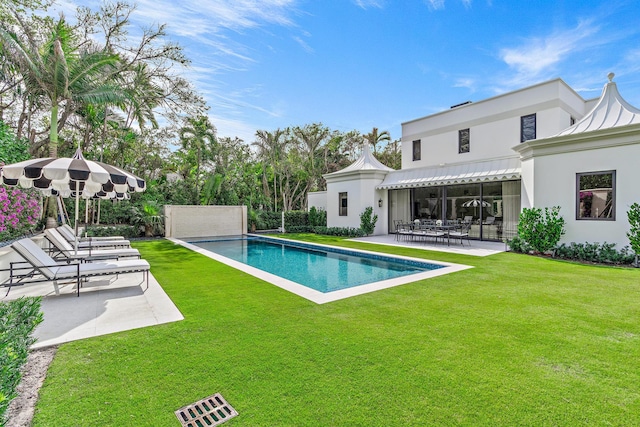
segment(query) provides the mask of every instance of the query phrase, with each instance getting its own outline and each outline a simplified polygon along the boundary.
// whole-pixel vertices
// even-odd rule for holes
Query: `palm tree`
[[[274,201],[273,207],[274,211],[278,211],[278,200],[277,181],[281,174],[279,166],[282,164],[286,149],[287,142],[285,138],[286,134],[284,130],[278,129],[273,132],[261,130],[256,131],[256,141],[252,144],[258,148],[258,158],[261,160],[263,173],[263,186],[268,194],[267,174],[266,171],[267,165],[271,165],[273,172],[273,179]]]
[[[297,127],[293,128],[293,135],[297,138],[303,155],[307,158],[308,176],[308,180],[305,192],[318,188],[321,177],[321,171],[316,166],[316,159],[317,151],[327,140],[330,134],[330,130],[321,124],[315,123],[301,128]]]
[[[378,128],[374,127],[370,133],[364,135],[365,140],[372,145],[374,154],[377,154],[377,146],[380,142],[387,141],[387,142],[391,140],[390,135],[388,131],[379,132]]]
[[[50,34],[44,39],[34,32],[24,20],[19,20],[20,35],[3,26],[0,27],[0,40],[3,57],[14,65],[14,72],[18,75],[25,90],[33,99],[45,99],[50,105],[49,156],[57,158],[58,144],[58,132],[69,116],[75,112],[80,104],[93,104],[118,103],[124,99],[123,94],[113,79],[119,57],[112,53],[79,47],[72,29],[61,15],[58,21],[51,25]]]
[[[198,186],[200,177],[200,168],[203,161],[211,158],[215,150],[215,145],[217,144],[216,129],[207,116],[201,116],[194,118],[188,118],[186,125],[181,128],[179,133],[182,146],[185,150],[195,152],[196,162],[195,184],[196,194],[199,198]]]

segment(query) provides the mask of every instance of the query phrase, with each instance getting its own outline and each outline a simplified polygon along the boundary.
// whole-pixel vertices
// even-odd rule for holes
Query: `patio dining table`
[[[407,224],[403,224],[403,226],[409,228],[414,231],[419,230],[427,230],[425,231],[435,230],[444,232],[447,238],[447,245],[450,246],[450,237],[449,232],[462,227],[462,224],[457,223],[453,224],[430,225],[414,224],[409,223]],[[437,244],[437,238],[436,241]]]

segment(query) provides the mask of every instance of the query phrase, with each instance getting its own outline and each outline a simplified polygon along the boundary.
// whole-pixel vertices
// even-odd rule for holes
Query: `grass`
[[[241,414],[224,425],[232,426],[355,426],[636,425],[640,424],[640,270],[589,266],[508,253],[483,258],[351,242],[338,238],[301,235],[292,237],[336,245],[473,265],[472,269],[322,305],[314,303],[166,241],[141,242],[136,245],[152,265],[152,272],[185,317],[184,321],[83,340],[61,346],[51,366],[38,403],[33,426],[179,426],[172,411],[219,391]]]

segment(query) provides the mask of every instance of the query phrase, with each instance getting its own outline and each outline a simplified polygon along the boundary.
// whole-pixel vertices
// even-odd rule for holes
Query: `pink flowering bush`
[[[16,188],[7,188],[0,185],[0,240],[7,240],[13,237],[26,234],[31,231],[38,222],[40,218],[40,204],[36,195],[33,191],[26,191]]]

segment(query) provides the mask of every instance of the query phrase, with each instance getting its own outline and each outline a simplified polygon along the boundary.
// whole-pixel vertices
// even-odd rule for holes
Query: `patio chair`
[[[470,245],[469,236],[469,232],[471,225],[470,223],[465,223],[458,229],[450,230],[448,233],[449,239],[453,238],[455,240],[459,239],[461,244],[464,245],[463,240],[464,239],[466,238],[469,245]]]
[[[92,248],[75,251],[73,246],[65,239],[61,235],[58,230],[52,228],[44,230],[45,238],[49,241],[51,245],[50,249],[54,260],[59,260],[63,259],[67,261],[77,260],[80,261],[92,261],[110,259],[130,258],[132,257],[141,258],[139,251],[137,249],[129,248],[105,249],[98,249]]]
[[[31,239],[26,238],[13,243],[12,248],[26,261],[22,262],[11,262],[9,272],[9,283],[3,284],[8,287],[7,296],[13,286],[36,282],[52,281],[56,295],[59,295],[59,281],[75,281],[77,288],[77,297],[80,293],[81,281],[96,276],[117,276],[121,274],[142,272],[146,280],[147,290],[149,283],[149,273],[150,265],[146,260],[140,259],[94,262],[96,263],[76,263],[72,264],[58,263],[53,259]],[[27,265],[22,267],[17,265]]]
[[[115,248],[130,247],[130,241],[123,239],[107,240],[96,238],[86,238],[82,241],[79,237],[78,244],[78,249],[105,248]],[[63,226],[55,228],[71,245],[75,245],[75,235]]]
[[[399,240],[402,238],[408,239],[413,237],[413,232],[414,231],[409,228],[402,226],[398,229],[398,230],[396,234],[396,239]]]
[[[436,227],[437,228],[429,228],[425,230],[424,231],[425,242],[428,239],[434,239],[435,243],[437,243],[438,239],[442,239],[443,243],[446,235],[445,231]]]

